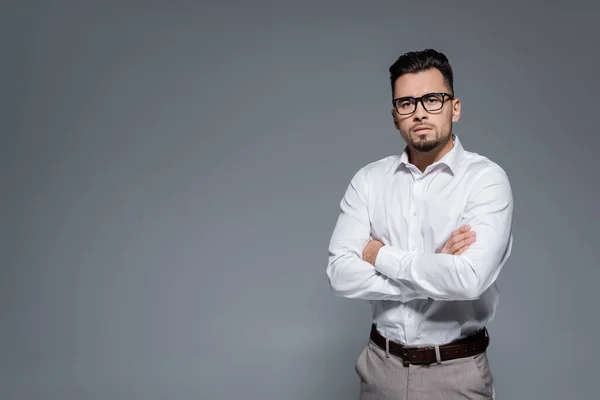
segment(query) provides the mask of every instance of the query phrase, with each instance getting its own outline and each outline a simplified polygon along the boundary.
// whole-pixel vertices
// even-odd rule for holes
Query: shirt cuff
[[[369,241],[373,239],[370,238],[366,240],[362,246],[360,250],[360,253],[362,259],[362,256],[364,249],[369,242]]]
[[[394,280],[396,280],[402,275],[402,271],[408,267],[415,255],[405,251],[389,246],[384,246],[380,248],[376,257],[374,266],[376,270]]]

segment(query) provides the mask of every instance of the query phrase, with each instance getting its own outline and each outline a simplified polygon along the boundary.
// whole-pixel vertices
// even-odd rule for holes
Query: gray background
[[[367,340],[370,321],[369,302],[333,297],[326,278],[327,247],[347,184],[356,170],[367,163],[403,150],[404,143],[393,128],[387,67],[403,52],[432,47],[447,54],[456,72],[456,92],[463,102],[463,117],[454,129],[467,149],[490,157],[506,169],[515,193],[514,252],[500,278],[501,304],[490,330],[493,339],[489,353],[500,399],[536,399],[597,398],[597,308],[593,299],[600,275],[592,249],[598,243],[598,101],[600,91],[597,18],[598,6],[496,2],[218,2],[56,2],[3,2],[1,13],[1,86],[0,399],[349,399],[359,397],[354,362]]]

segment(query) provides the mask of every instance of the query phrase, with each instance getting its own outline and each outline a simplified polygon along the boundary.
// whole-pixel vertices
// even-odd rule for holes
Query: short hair
[[[453,71],[448,59],[444,54],[432,49],[424,49],[426,50],[405,53],[397,59],[397,61],[389,67],[392,95],[394,95],[394,89],[396,80],[401,76],[408,73],[414,73],[428,70],[434,68],[438,69],[442,74],[445,82],[451,90],[451,94],[454,95],[453,80]]]

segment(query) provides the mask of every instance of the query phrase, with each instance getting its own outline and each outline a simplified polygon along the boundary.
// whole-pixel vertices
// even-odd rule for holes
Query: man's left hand
[[[362,256],[363,260],[373,265],[375,264],[375,261],[380,248],[384,246],[384,244],[377,240],[370,240],[364,247]]]

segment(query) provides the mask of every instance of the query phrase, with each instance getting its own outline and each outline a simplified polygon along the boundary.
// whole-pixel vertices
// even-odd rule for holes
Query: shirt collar
[[[452,133],[452,138],[454,145],[452,149],[447,153],[439,160],[427,168],[433,168],[439,164],[443,164],[447,166],[453,175],[455,174],[459,165],[464,152],[464,148],[463,148],[457,135]],[[400,156],[400,160],[397,170],[396,168],[396,172],[400,166],[405,165],[410,165],[408,154],[408,147],[405,147],[404,151]]]

